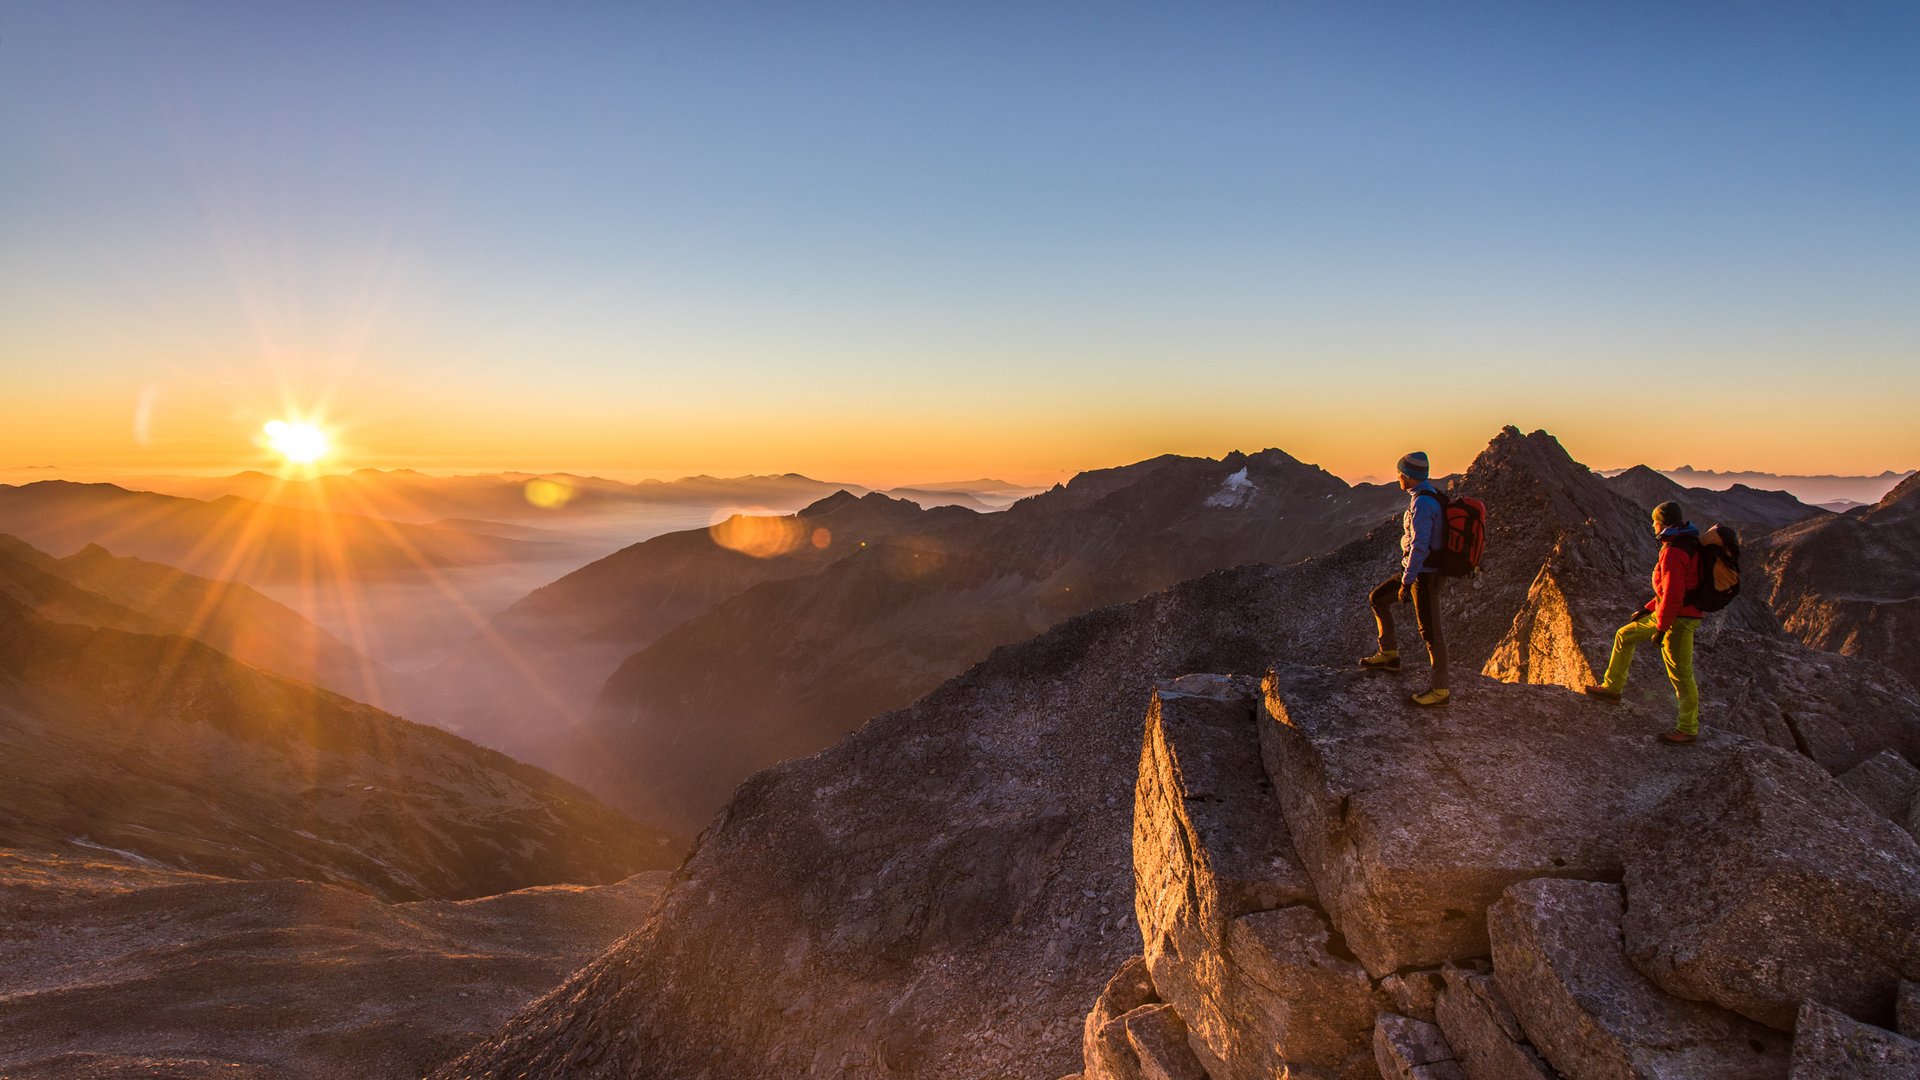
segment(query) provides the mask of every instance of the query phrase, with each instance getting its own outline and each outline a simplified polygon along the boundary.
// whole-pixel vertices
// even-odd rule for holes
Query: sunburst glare
[[[267,447],[292,464],[306,465],[313,464],[326,455],[330,448],[330,441],[326,433],[316,425],[308,422],[292,422],[281,420],[271,420],[264,425],[263,432]]]

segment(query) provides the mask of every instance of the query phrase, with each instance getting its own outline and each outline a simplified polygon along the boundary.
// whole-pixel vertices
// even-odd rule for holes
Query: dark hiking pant
[[[1433,687],[1437,689],[1447,688],[1447,653],[1440,622],[1441,575],[1437,573],[1424,573],[1417,576],[1412,588],[1413,604],[1419,632],[1427,647],[1432,667]],[[1380,649],[1398,651],[1392,608],[1398,601],[1401,577],[1395,576],[1377,587],[1370,595],[1370,602],[1377,624]]]

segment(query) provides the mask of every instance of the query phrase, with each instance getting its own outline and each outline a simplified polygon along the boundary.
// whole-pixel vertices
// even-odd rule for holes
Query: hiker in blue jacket
[[[1401,668],[1391,606],[1400,601],[1413,603],[1418,629],[1428,648],[1432,670],[1431,689],[1410,695],[1409,703],[1423,708],[1449,705],[1446,649],[1440,623],[1440,585],[1442,577],[1436,568],[1428,565],[1429,557],[1441,549],[1445,524],[1444,497],[1429,479],[1429,463],[1426,453],[1414,451],[1398,461],[1399,486],[1409,493],[1409,503],[1403,518],[1402,571],[1372,590],[1370,601],[1378,629],[1379,650],[1359,663],[1368,670],[1397,671]]]

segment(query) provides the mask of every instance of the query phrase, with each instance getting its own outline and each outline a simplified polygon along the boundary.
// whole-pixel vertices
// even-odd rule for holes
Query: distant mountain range
[[[1888,470],[1874,476],[1858,476],[1778,474],[1754,471],[1725,471],[1703,470],[1684,465],[1675,468],[1657,470],[1683,487],[1722,490],[1738,485],[1764,490],[1785,491],[1811,506],[1837,502],[1868,504],[1876,502],[1901,481],[1914,474],[1914,470],[1899,471]],[[1611,476],[1626,470],[1606,470],[1601,475]]]
[[[1676,501],[1695,524],[1703,530],[1713,524],[1733,525],[1746,539],[1752,539],[1786,525],[1825,515],[1825,510],[1808,505],[1788,492],[1761,490],[1737,483],[1726,489],[1683,486],[1666,475],[1642,464],[1605,478],[1606,485],[1648,511],[1666,501]]]
[[[440,476],[409,470],[358,469],[350,473],[286,479],[253,470],[223,477],[159,476],[128,477],[118,481],[124,487],[205,500],[231,495],[261,503],[309,511],[369,515],[396,521],[424,524],[455,518],[504,522],[566,521],[620,513],[646,507],[733,507],[775,512],[792,511],[841,489],[864,495],[871,489],[859,485],[821,481],[797,474],[727,477],[700,475],[669,481],[647,480],[631,483],[567,473],[505,473]],[[911,486],[890,492],[928,506],[953,504],[994,510],[1037,490],[990,479]]]
[[[330,576],[346,579],[368,579],[418,574],[435,568],[539,559],[551,546],[452,528],[405,523],[374,516],[271,505],[232,495],[203,500],[127,489],[110,484],[82,484],[55,480],[18,486],[0,485],[0,529],[50,553],[71,553],[91,544],[203,576],[255,584]]]

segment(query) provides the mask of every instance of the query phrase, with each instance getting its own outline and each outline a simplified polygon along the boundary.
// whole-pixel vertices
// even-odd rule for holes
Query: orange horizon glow
[[[1147,388],[1092,387],[1077,395],[1035,392],[975,401],[957,393],[952,402],[898,402],[874,392],[827,401],[712,401],[681,387],[677,398],[532,390],[506,405],[496,403],[511,387],[478,387],[447,374],[425,383],[393,377],[371,378],[348,367],[331,372],[338,390],[326,390],[324,370],[297,380],[237,372],[218,379],[183,377],[110,391],[54,393],[54,372],[31,373],[22,392],[0,403],[0,483],[43,478],[96,479],[172,474],[218,476],[245,470],[347,473],[359,468],[408,469],[439,475],[511,472],[597,476],[625,482],[790,473],[878,489],[983,478],[1042,488],[1087,470],[1116,467],[1164,454],[1213,457],[1274,447],[1350,481],[1388,476],[1401,453],[1423,448],[1441,473],[1463,470],[1504,424],[1554,433],[1576,459],[1601,470],[1645,465],[1800,475],[1873,475],[1920,466],[1920,447],[1902,401],[1889,394],[1824,423],[1802,416],[1789,442],[1775,426],[1747,421],[1776,410],[1729,408],[1727,424],[1648,425],[1636,394],[1593,394],[1548,408],[1500,390],[1467,405],[1439,409],[1415,396],[1396,400],[1375,375],[1338,394],[1322,372],[1303,377],[1301,392],[1232,394],[1175,407]],[[311,425],[303,455],[325,440],[324,454],[306,461],[274,449],[265,424]],[[565,499],[557,488],[537,497]]]

